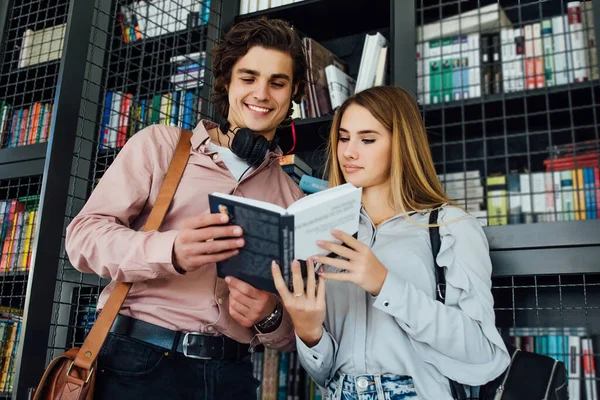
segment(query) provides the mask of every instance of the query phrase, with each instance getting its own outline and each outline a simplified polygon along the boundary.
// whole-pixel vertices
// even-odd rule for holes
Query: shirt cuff
[[[408,305],[405,297],[406,291],[406,282],[398,278],[391,273],[388,273],[380,292],[376,298],[373,304],[374,307],[391,315],[396,318],[403,319],[402,317],[408,309]]]
[[[304,358],[314,363],[317,368],[319,368],[322,366],[325,354],[327,354],[328,348],[331,344],[330,342],[329,335],[323,329],[321,339],[314,347],[308,347],[296,334],[296,347],[299,353],[303,353],[305,356]]]
[[[173,255],[174,243],[179,231],[177,230],[170,230],[172,231],[161,232],[157,232],[148,239],[146,246],[148,258],[147,260],[150,265],[155,265],[158,277],[168,275],[181,275],[181,273],[177,271],[173,263]]]

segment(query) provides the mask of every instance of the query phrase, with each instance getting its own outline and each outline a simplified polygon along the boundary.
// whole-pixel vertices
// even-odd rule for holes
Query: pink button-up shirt
[[[277,158],[281,151],[271,152],[261,165],[238,182],[230,172],[217,153],[209,150],[210,139],[207,130],[218,126],[211,121],[203,121],[195,128],[191,141],[190,158],[169,210],[159,231],[141,232],[156,199],[179,138],[179,129],[162,125],[153,125],[138,132],[128,141],[104,175],[81,211],[66,229],[66,251],[74,267],[83,273],[94,273],[113,280],[100,295],[98,309],[103,307],[116,281],[134,282],[120,313],[125,315],[174,330],[223,334],[243,343],[259,343],[285,350],[292,350],[295,345],[292,325],[286,312],[280,328],[269,334],[260,334],[253,328],[243,327],[230,316],[228,309],[228,287],[222,279],[218,279],[214,262],[182,276],[175,270],[172,261],[172,249],[180,226],[185,218],[209,212],[208,195],[214,191],[262,200],[286,207],[302,196],[302,191],[280,167]]]

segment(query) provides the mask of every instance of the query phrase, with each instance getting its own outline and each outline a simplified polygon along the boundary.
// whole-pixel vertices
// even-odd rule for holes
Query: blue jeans
[[[412,377],[389,374],[377,375],[366,375],[350,376],[338,371],[327,387],[326,396],[326,400],[416,400],[418,399],[413,382]]]
[[[254,378],[250,354],[239,361],[219,360],[201,360],[186,358],[182,353],[168,352],[161,348],[126,337],[110,333],[107,338],[99,354],[97,377],[94,395],[95,400],[116,400],[123,399],[132,400],[169,399],[228,400],[255,399],[259,381]]]

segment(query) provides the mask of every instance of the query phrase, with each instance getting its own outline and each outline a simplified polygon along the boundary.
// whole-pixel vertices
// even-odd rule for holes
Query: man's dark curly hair
[[[239,59],[247,54],[251,48],[257,46],[289,53],[293,63],[293,71],[292,88],[298,87],[296,94],[292,96],[292,101],[299,103],[306,91],[307,79],[307,66],[304,47],[301,39],[297,32],[285,21],[278,19],[271,19],[264,17],[246,20],[236,24],[226,33],[217,47],[213,50],[213,72],[215,79],[212,90],[212,100],[216,110],[223,118],[228,118],[229,104],[227,87],[231,81],[232,69]],[[290,106],[282,125],[290,124],[293,110],[291,101]]]

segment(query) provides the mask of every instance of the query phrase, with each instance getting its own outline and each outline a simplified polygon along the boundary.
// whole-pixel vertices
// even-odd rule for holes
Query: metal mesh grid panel
[[[497,326],[506,342],[524,350],[548,355],[564,362],[569,373],[570,398],[591,399],[590,388],[597,385],[596,372],[589,367],[596,364],[597,350],[599,345],[598,336],[600,329],[600,274],[588,274],[586,275],[563,275],[495,278],[492,291],[494,295]]]
[[[220,35],[220,14],[221,2],[217,0],[170,0],[147,2],[118,2],[107,0],[96,0],[88,56],[88,61],[80,111],[66,213],[65,226],[77,215],[97,183],[129,138],[141,129],[152,124],[164,124],[192,129],[203,118],[211,118],[213,111],[209,99],[212,73],[208,67],[212,47]],[[63,247],[56,283],[51,332],[48,349],[48,361],[68,348],[81,344],[96,318],[96,303],[101,290],[109,281],[92,274],[81,274],[72,267],[65,252]]]
[[[15,369],[15,360],[24,306],[28,275],[32,256],[31,248],[34,240],[35,226],[40,189],[40,177],[25,178],[5,180],[0,181],[0,241],[2,248],[0,260],[0,394],[6,398],[12,392]]]
[[[37,0],[15,0],[6,17],[5,38],[4,51],[0,60],[0,147],[5,148],[46,142],[48,138],[53,102],[65,35],[68,1],[64,0],[43,1]]]
[[[594,11],[591,0],[578,2],[526,0],[486,1],[450,1],[418,0],[417,5],[417,62],[418,96],[431,140],[431,147],[437,170],[450,197],[492,225],[592,219],[598,219],[598,171],[600,147],[597,124],[598,70]]]
[[[598,166],[600,145],[598,133],[598,70],[594,11],[591,2],[543,1],[539,0],[467,1],[418,0],[416,4],[417,96],[424,118],[437,171],[449,197],[491,226],[499,225],[597,219]],[[588,390],[597,385],[595,371],[587,374],[583,367],[593,361],[598,348],[600,292],[598,274],[546,275],[525,275],[524,271],[517,271],[518,276],[495,277],[492,282],[497,326],[506,341],[524,350],[545,354],[564,362],[570,373],[579,372],[580,376],[569,380],[571,398],[589,398]],[[582,271],[573,258],[561,271]],[[537,260],[528,273],[544,272],[543,260]]]

